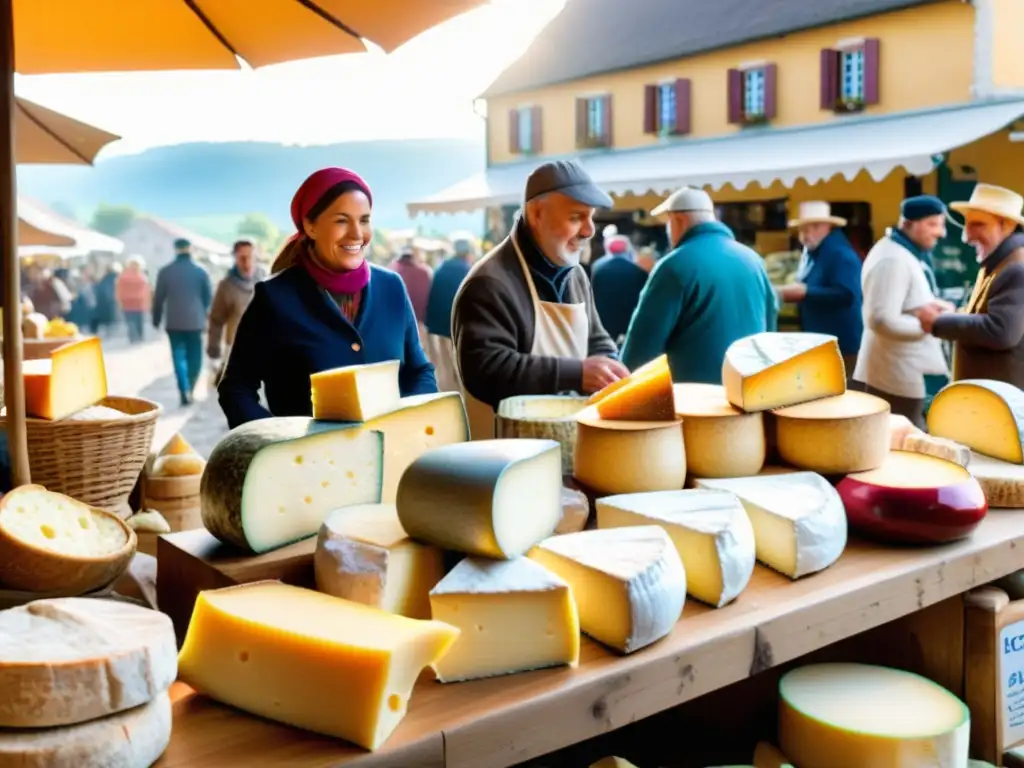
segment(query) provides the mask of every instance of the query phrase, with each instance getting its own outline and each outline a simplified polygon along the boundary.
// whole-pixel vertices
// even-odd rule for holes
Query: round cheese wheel
[[[875,469],[849,475],[839,482],[837,489],[846,509],[848,521],[851,527],[873,537],[900,543],[940,543],[958,540],[970,535],[986,515],[988,507],[982,488],[966,468],[954,462],[922,453],[893,451],[886,457],[881,466]]]
[[[779,729],[781,750],[794,764],[803,768],[925,768],[933,766],[962,766],[967,764],[970,730],[970,715],[966,706],[955,696],[933,682],[909,672],[863,664],[839,663],[808,665],[787,673],[779,680],[780,706]]]
[[[746,413],[732,406],[726,398],[724,387],[710,384],[684,383],[674,385],[675,411],[682,418],[688,473],[692,476],[708,478],[722,478],[751,476],[760,473],[766,458],[766,441],[763,416],[762,412]]]
[[[1001,508],[1017,508],[1024,507],[1024,465],[1010,463],[976,453],[972,453],[968,468],[979,483],[990,507]]]
[[[590,407],[578,419],[577,436],[574,454],[574,477],[585,486],[598,493],[617,494],[650,491],[682,489],[685,483],[687,467],[682,425],[680,420],[657,422],[612,421],[598,418]]]
[[[886,401],[872,395],[851,390],[843,394],[781,409],[774,412],[777,447],[779,454],[784,461],[799,468],[825,474],[844,474],[872,469],[881,465],[890,449],[890,406]]]
[[[501,401],[496,412],[495,423],[495,438],[507,438],[550,439],[559,442],[562,452],[563,474],[569,475],[572,471],[573,451],[576,435],[576,415],[587,406],[587,398],[575,396],[515,396]]]

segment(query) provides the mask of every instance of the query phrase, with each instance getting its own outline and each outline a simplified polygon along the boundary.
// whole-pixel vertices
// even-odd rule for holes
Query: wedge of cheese
[[[157,699],[174,682],[177,672],[177,645],[171,620],[163,613],[122,602],[81,598],[62,598],[36,601],[0,612],[0,728],[29,729],[73,725],[129,710]]]
[[[322,592],[412,618],[430,619],[429,592],[444,576],[442,551],[410,539],[402,527],[394,504],[369,504],[342,508],[330,514],[320,529],[313,561],[317,589]]]
[[[1024,465],[1015,464],[972,453],[968,469],[980,485],[990,508],[1024,508]]]
[[[666,355],[661,355],[629,376],[610,385],[591,397],[589,403],[596,406],[598,415],[601,419],[632,421],[665,421],[675,418],[672,376]]]
[[[466,557],[429,593],[433,619],[459,628],[461,632],[453,647],[433,666],[439,682],[452,682],[489,677],[555,666],[579,664],[580,628],[576,605],[569,587],[562,579],[529,559],[495,560]]]
[[[688,472],[691,476],[706,477],[737,477],[757,474],[765,463],[767,448],[763,413],[745,413],[728,402],[723,386],[694,383],[674,384],[675,412],[682,420]]]
[[[394,410],[398,407],[401,399],[399,376],[400,360],[343,367],[314,373],[310,377],[313,417],[319,420],[360,422],[369,420]]]
[[[397,499],[398,516],[406,532],[414,538],[440,547],[478,556],[502,559],[517,557],[554,532],[562,517],[561,451],[558,443],[550,440],[509,439],[477,441],[450,445],[427,452],[411,464],[401,479]]]
[[[782,459],[793,466],[827,475],[859,472],[880,467],[890,450],[890,406],[885,400],[869,394],[851,390],[839,395],[774,411],[777,449]]]
[[[598,526],[602,529],[641,526],[658,525],[668,533],[684,565],[688,592],[691,596],[714,607],[720,607],[734,600],[746,587],[753,572],[755,561],[755,542],[753,529],[743,506],[733,493],[715,490],[679,490],[603,497],[596,501]]]
[[[555,530],[556,534],[574,533],[585,529],[590,517],[590,502],[583,492],[574,488],[568,488],[563,486],[561,494],[562,512],[561,520]]]
[[[458,638],[459,629],[436,621],[417,621],[310,590],[274,582],[257,582],[199,593],[179,659],[179,679],[212,698],[251,713],[303,729],[343,739],[372,751],[382,746],[403,718],[415,683],[423,668],[438,661]]]
[[[907,417],[897,414],[890,414],[889,420],[890,432],[890,446],[891,450],[902,450],[905,441],[908,435],[915,434],[923,434]]]
[[[206,528],[222,542],[256,553],[266,552],[316,534],[328,513],[340,507],[381,501],[384,462],[384,439],[379,431],[366,429],[356,424],[322,422],[302,417],[276,417],[250,422],[232,430],[214,448],[202,477],[200,491],[202,519]]]
[[[132,709],[79,724],[43,729],[0,731],[0,768],[148,768],[156,763],[170,743],[172,727],[172,706],[169,693],[165,690],[147,703]]]
[[[172,437],[157,454],[159,456],[177,456],[198,455],[198,453],[190,443],[179,433],[175,433]]]
[[[971,459],[971,452],[969,448],[949,439],[937,437],[918,431],[909,434],[905,437],[899,450],[921,454],[939,458],[956,463],[964,467],[968,467]]]
[[[671,540],[662,528],[655,526],[642,526],[588,531],[552,537],[543,541],[530,551],[528,556],[569,583],[576,601],[582,631],[596,640],[622,653],[631,653],[667,636],[680,618],[685,600],[686,577],[682,562]]]
[[[593,406],[580,413],[578,418],[573,475],[579,482],[598,493],[612,494],[681,489],[685,483],[687,471],[686,453],[681,421],[612,421],[599,418]]]
[[[733,405],[747,412],[771,410],[840,394],[846,391],[846,370],[835,336],[811,333],[765,332],[738,340],[727,349],[723,364],[722,380],[728,400]]]
[[[98,337],[90,337],[66,344],[52,351],[47,358],[23,361],[26,414],[31,417],[52,420],[62,419],[97,403],[107,396],[107,378],[101,342]]]
[[[794,579],[822,570],[835,562],[843,552],[847,539],[847,521],[844,507],[836,489],[820,476],[810,472],[794,472],[785,474],[766,474],[745,478],[719,479],[697,479],[698,487],[730,491],[741,500],[753,526],[757,559],[771,568]]]
[[[927,415],[928,433],[958,442],[983,455],[1015,464],[1024,464],[1024,392],[1013,385],[998,381],[977,379],[957,381],[946,386],[934,397]]]
[[[780,701],[779,732],[782,751],[800,768],[904,768],[932,766],[967,766],[970,734],[970,713],[957,697],[931,681],[905,671],[862,664],[810,664],[786,673],[779,682]]]

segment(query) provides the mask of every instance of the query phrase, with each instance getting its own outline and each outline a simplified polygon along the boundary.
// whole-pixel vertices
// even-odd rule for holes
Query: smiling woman
[[[434,372],[423,351],[412,306],[399,274],[368,264],[364,253],[372,238],[372,194],[366,182],[351,170],[327,167],[311,175],[296,191],[290,211],[297,231],[274,262],[272,279],[256,285],[252,300],[240,322],[223,379],[218,387],[220,403],[231,427],[269,416],[311,416],[310,374],[338,367],[391,360],[400,360],[399,382],[402,395],[437,392]],[[259,401],[259,387],[264,386],[269,411]]]

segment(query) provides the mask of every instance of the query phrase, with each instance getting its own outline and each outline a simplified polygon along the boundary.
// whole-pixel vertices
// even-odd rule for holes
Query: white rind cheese
[[[657,525],[588,531],[552,537],[541,542],[530,552],[529,557],[570,583],[576,601],[582,631],[596,640],[623,653],[630,653],[653,643],[669,634],[681,616],[686,595],[686,575],[677,551],[665,531]]]
[[[923,432],[914,432],[905,436],[899,450],[922,454],[942,459],[956,463],[963,467],[968,467],[971,459],[971,452],[968,447],[947,439],[933,436]]]
[[[977,453],[972,453],[970,463],[967,468],[977,480],[983,491],[990,508],[1024,508],[1024,466],[994,459]]]
[[[847,523],[845,509],[837,492],[822,476],[809,472],[796,472],[787,474],[762,475],[746,478],[696,480],[699,487],[731,491],[741,500],[753,526],[758,561],[793,579],[817,572],[831,565],[841,556],[847,542]]]
[[[992,380],[973,379],[957,381],[944,387],[934,398],[927,414],[928,432],[936,436],[946,438],[962,444],[978,453],[1015,464],[1024,464],[1024,391],[1008,383]]]
[[[687,458],[681,421],[655,422],[633,422],[604,420],[596,417],[596,409],[592,406],[579,415],[574,456],[574,478],[593,491],[604,494],[615,494],[680,489],[684,486],[687,472]]]
[[[733,493],[715,490],[680,490],[604,497],[596,501],[598,524],[601,529],[658,524],[668,533],[679,554],[685,569],[688,593],[693,597],[714,607],[722,607],[736,598],[746,587],[752,575],[755,563],[755,541],[753,528],[743,506]]]
[[[767,451],[763,413],[745,413],[729,403],[723,387],[709,384],[682,383],[674,385],[675,409],[677,416],[682,417],[687,469],[690,476],[707,477],[727,477],[756,475],[764,465]]]

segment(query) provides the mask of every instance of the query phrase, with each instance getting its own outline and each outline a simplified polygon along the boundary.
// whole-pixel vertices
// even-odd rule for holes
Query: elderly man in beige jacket
[[[920,428],[924,428],[923,406],[926,393],[925,375],[948,375],[946,360],[939,341],[925,330],[919,317],[934,307],[949,311],[953,306],[937,298],[938,289],[931,261],[931,252],[945,233],[947,212],[944,203],[936,197],[921,195],[903,200],[898,227],[889,231],[871,250],[862,267],[863,316],[864,328],[860,350],[853,378],[865,385],[865,390],[888,401],[893,413],[905,416]]]

